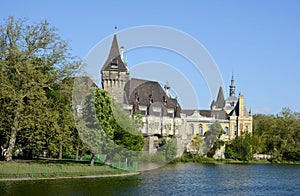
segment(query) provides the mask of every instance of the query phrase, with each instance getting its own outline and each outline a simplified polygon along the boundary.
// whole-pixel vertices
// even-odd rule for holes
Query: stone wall
[[[128,73],[124,72],[114,71],[102,71],[102,88],[108,92],[109,96],[110,96],[120,103],[123,103],[124,89],[125,84],[126,84],[129,79]]]

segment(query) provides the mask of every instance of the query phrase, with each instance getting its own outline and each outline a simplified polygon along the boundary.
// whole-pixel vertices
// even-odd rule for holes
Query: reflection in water
[[[300,191],[300,166],[264,165],[242,165],[236,164],[232,165],[224,164],[198,164],[188,163],[182,164],[170,165],[154,170],[143,172],[139,175],[128,177],[88,179],[49,180],[29,181],[0,182],[0,187],[1,195],[94,195],[275,195],[297,195]]]

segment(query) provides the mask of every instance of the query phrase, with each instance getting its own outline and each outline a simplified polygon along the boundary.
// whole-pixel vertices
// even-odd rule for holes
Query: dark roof
[[[239,107],[240,102],[238,101],[234,108],[229,114],[231,116],[239,116],[240,115],[239,112],[240,114]],[[244,116],[247,116],[245,117],[249,116],[249,114],[245,106],[244,108]]]
[[[221,110],[219,111],[211,111],[211,116],[217,119],[225,120],[229,119],[229,116],[225,111]]]
[[[116,35],[115,36],[114,34],[112,43],[108,57],[102,68],[102,71],[127,71],[127,67],[126,66],[123,62],[121,58],[120,51],[119,53],[119,48]]]
[[[217,108],[224,108],[225,104],[225,100],[223,90],[221,86],[219,89],[219,90],[216,101],[214,101],[212,102],[212,106],[215,106]]]
[[[225,111],[221,110],[187,110],[183,109],[182,111],[181,109],[181,113],[183,113],[187,115],[188,116],[189,116],[193,115],[195,111],[198,111],[199,112],[201,116],[208,117],[213,117],[220,120],[226,120],[230,117],[229,116]]]
[[[169,109],[173,109],[177,108],[177,112],[178,116],[181,109],[177,99],[170,97],[167,96],[167,95],[159,83],[155,81],[151,81],[133,78],[132,78],[125,84],[124,91],[125,95],[124,96],[124,103],[132,105],[135,101],[136,100],[136,96],[138,96],[139,100],[139,105],[142,106],[149,106],[150,102],[151,99],[152,101],[153,106],[164,106]]]

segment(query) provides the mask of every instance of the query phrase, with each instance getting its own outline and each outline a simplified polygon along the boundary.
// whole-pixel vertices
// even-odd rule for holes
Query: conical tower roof
[[[223,108],[225,106],[225,102],[224,95],[222,87],[220,87],[219,90],[218,94],[217,99],[214,104],[215,104],[216,108]]]
[[[127,71],[127,67],[126,66],[123,62],[120,55],[118,43],[116,34],[114,34],[112,43],[108,57],[105,63],[102,68],[102,71],[120,71],[122,72]]]

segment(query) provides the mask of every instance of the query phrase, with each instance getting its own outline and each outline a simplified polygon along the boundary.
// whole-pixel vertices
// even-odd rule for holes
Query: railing
[[[138,171],[138,163],[136,162],[119,162],[117,163],[112,163],[112,165],[111,166],[115,168],[118,168],[123,170],[132,171]]]

